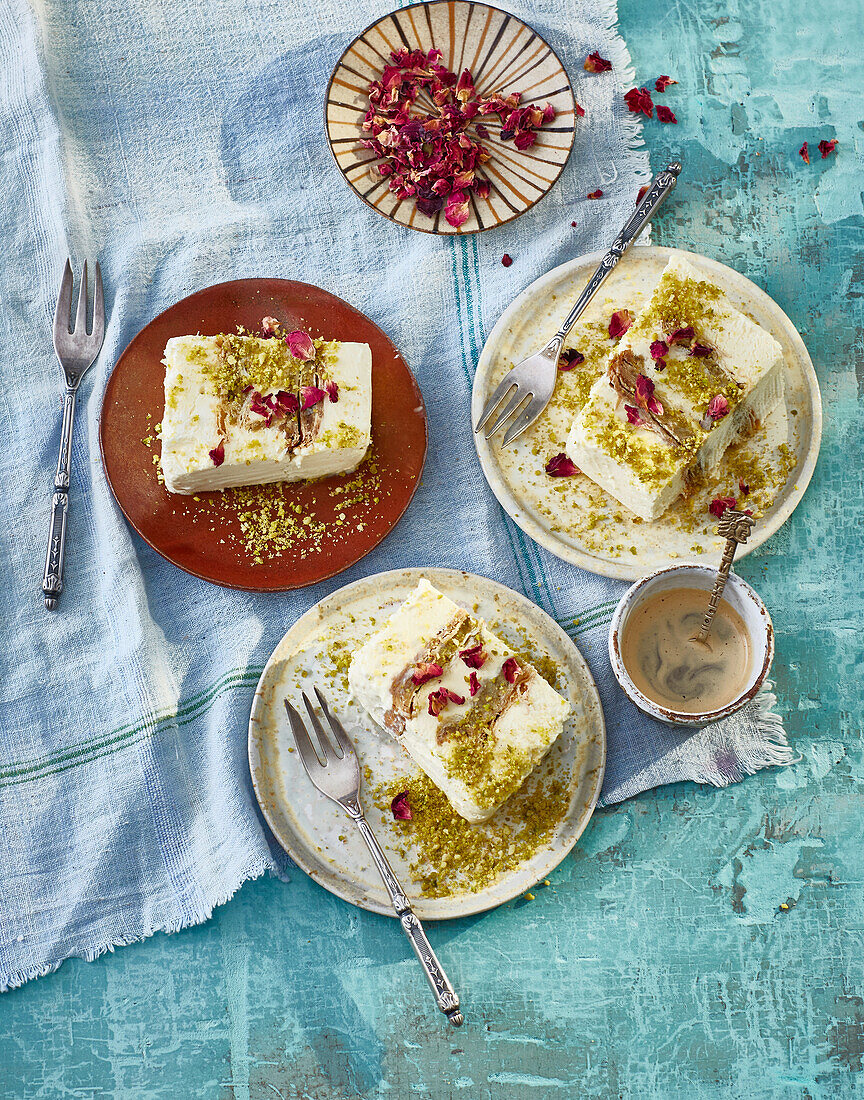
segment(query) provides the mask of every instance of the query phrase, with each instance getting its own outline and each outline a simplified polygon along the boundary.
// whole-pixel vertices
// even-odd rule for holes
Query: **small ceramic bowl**
[[[610,660],[614,674],[623,691],[638,708],[650,716],[672,726],[700,727],[726,717],[738,710],[757,694],[768,674],[774,654],[773,626],[766,607],[751,586],[735,574],[730,573],[723,597],[742,618],[751,639],[751,655],[746,686],[741,693],[721,708],[698,714],[672,711],[654,702],[639,691],[628,674],[621,655],[619,641],[626,633],[628,621],[635,610],[648,596],[681,587],[703,589],[706,593],[706,604],[716,577],[716,569],[697,565],[680,565],[658,571],[644,578],[628,589],[617,606],[611,623],[608,642]]]

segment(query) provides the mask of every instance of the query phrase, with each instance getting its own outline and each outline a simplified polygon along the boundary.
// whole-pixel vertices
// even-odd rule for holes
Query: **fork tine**
[[[535,396],[508,428],[503,438],[503,446],[508,446],[526,430],[542,412],[545,407],[545,403]]]
[[[488,441],[498,430],[516,411],[525,399],[532,397],[530,393],[526,394],[523,389],[517,388],[516,392],[506,405],[491,427],[486,431],[485,437]]]
[[[55,346],[59,334],[68,334],[70,330],[71,306],[73,283],[73,275],[70,260],[67,258],[62,278],[60,292],[58,298],[55,312],[54,331]]]
[[[316,734],[326,761],[332,756],[341,759],[344,754],[341,749],[337,752],[327,735],[317,715],[309,698],[304,691],[302,697],[311,722]]]
[[[88,279],[87,261],[85,259],[79,293],[76,315],[73,331],[81,335],[86,335]]]
[[[510,371],[508,373],[492,394],[474,428],[475,433],[479,432],[488,419],[490,418],[502,400],[509,392],[512,386],[517,385],[510,377]]]
[[[103,285],[100,266],[98,260],[95,265],[95,279],[92,336],[96,340],[101,344],[104,338],[104,326],[105,318]]]
[[[315,690],[317,698],[333,734],[337,741],[344,755],[353,755],[355,750],[340,720],[330,712],[327,702],[322,692],[316,685]]]
[[[301,716],[286,698],[284,701],[295,742],[304,767],[310,778],[314,781],[312,773],[315,768],[319,770],[324,767],[318,757],[315,749],[303,723]]]

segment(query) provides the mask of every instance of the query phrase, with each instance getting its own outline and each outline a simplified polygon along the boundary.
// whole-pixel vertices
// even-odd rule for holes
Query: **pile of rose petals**
[[[468,218],[471,195],[487,198],[490,188],[489,180],[477,172],[490,158],[490,151],[480,142],[490,134],[482,119],[497,115],[501,126],[499,137],[523,151],[535,143],[537,129],[555,119],[553,106],[520,105],[521,94],[482,96],[476,92],[471,72],[466,69],[459,77],[440,63],[442,55],[440,49],[392,51],[392,64],[386,65],[380,78],[369,85],[369,105],[361,128],[370,136],[361,142],[381,159],[375,168],[399,200],[412,199],[420,212],[431,218],[443,209],[447,222],[458,229]]]

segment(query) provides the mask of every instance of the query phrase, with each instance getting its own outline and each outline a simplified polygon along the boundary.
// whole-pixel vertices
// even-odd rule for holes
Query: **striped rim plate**
[[[517,18],[494,7],[465,0],[433,0],[399,9],[372,24],[349,45],[337,64],[329,83],[325,110],[328,139],[338,167],[353,190],[376,211],[395,222],[423,232],[449,234],[478,232],[508,222],[528,210],[551,189],[567,162],[574,140],[575,105],[571,85],[560,59],[542,37]],[[470,69],[480,94],[521,92],[525,103],[552,103],[557,113],[552,125],[539,130],[536,144],[523,152],[499,139],[500,126],[495,115],[484,118],[491,135],[484,142],[492,156],[483,169],[492,184],[487,200],[472,194],[470,217],[458,230],[447,223],[441,212],[430,218],[418,212],[411,200],[399,201],[376,170],[378,158],[361,144],[361,124],[368,106],[367,91],[371,81],[378,79],[393,50],[405,48],[428,50],[436,46],[443,53],[442,63],[455,73]]]

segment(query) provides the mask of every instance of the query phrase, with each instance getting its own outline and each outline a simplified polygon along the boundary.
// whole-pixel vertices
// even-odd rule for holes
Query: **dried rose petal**
[[[677,124],[677,119],[672,110],[667,106],[659,103],[656,107],[656,115],[659,122],[667,124]]]
[[[483,651],[482,642],[458,652],[460,659],[470,668],[478,669],[482,667],[487,658]]]
[[[675,329],[672,333],[667,336],[667,341],[670,346],[677,344],[690,344],[695,338],[695,331],[692,326],[686,326]]]
[[[712,500],[709,506],[709,513],[720,519],[727,509],[735,509],[737,501],[735,497],[719,497]]]
[[[428,697],[428,714],[436,718],[446,706],[448,702],[446,695],[443,691],[439,689],[430,693]]]
[[[469,214],[469,201],[467,195],[462,191],[455,191],[449,197],[445,209],[445,218],[449,224],[456,228],[460,227],[468,220]]]
[[[316,350],[313,342],[310,336],[305,332],[301,330],[294,330],[285,337],[290,354],[295,358],[302,361],[307,361],[314,360],[316,356]]]
[[[626,333],[633,323],[633,317],[629,310],[623,309],[613,313],[608,326],[609,338],[616,339]]]
[[[218,467],[223,464],[225,455],[224,450],[224,440],[220,440],[217,446],[213,449],[209,451],[209,456],[213,462],[214,466]]]
[[[579,103],[574,101],[575,112],[577,117],[585,117],[585,111],[583,107]]]
[[[277,335],[280,327],[280,322],[276,318],[269,316],[262,317],[261,332],[263,337],[273,337]]]
[[[391,809],[394,819],[412,821],[412,809],[409,802],[407,789],[395,796],[391,803]]]
[[[655,90],[661,93],[665,91],[668,86],[679,84],[676,80],[671,79],[668,75],[660,75],[655,82]]]
[[[339,401],[339,389],[338,385],[335,381],[331,380],[325,383],[325,388],[330,402],[335,403]]]
[[[729,411],[729,403],[725,396],[718,394],[711,398],[706,411],[706,415],[713,421],[719,420],[727,415]]]
[[[577,222],[576,221],[572,221],[571,223],[571,227],[575,227],[577,226]]]
[[[554,477],[566,477],[573,476],[581,472],[580,470],[566,454],[562,452],[550,459],[545,468],[547,474]]]
[[[598,189],[589,193],[585,196],[589,199],[595,200],[600,198],[604,195],[602,189]]]
[[[479,680],[476,671],[472,671],[469,676],[469,693],[472,697],[477,694],[479,687]]]
[[[713,354],[713,349],[711,346],[703,344],[697,342],[693,344],[688,355],[695,357],[707,357]]]
[[[739,479],[739,490],[743,496],[749,495],[750,491],[750,487],[748,483],[745,482],[741,479]]]
[[[826,140],[822,139],[818,144],[818,148],[821,154],[822,159],[825,159],[834,152],[838,143],[837,139]]]
[[[299,400],[296,394],[285,391],[277,391],[276,398],[279,410],[286,414],[294,413],[299,411],[300,405]]]
[[[558,366],[558,370],[564,372],[569,371],[585,362],[585,356],[576,349],[571,348],[563,350],[560,356]]]
[[[326,391],[316,386],[306,386],[301,389],[301,400],[300,407],[302,411],[310,408],[323,401],[327,395]]]
[[[516,658],[511,656],[505,660],[502,666],[502,672],[507,682],[511,684],[515,683],[520,667]]]
[[[444,673],[441,665],[435,662],[421,662],[416,666],[411,675],[411,679],[415,685],[420,686],[435,678],[439,677]]]
[[[447,688],[442,688],[441,691],[447,696],[448,700],[458,705],[464,705],[465,701],[465,697],[459,695]]]
[[[805,141],[799,150],[799,154],[802,158],[806,164],[810,165],[810,160],[808,147],[808,143],[809,142]]]
[[[643,403],[654,394],[655,386],[654,382],[645,375],[640,373],[637,377],[635,387],[635,396],[637,400]]]
[[[585,60],[583,67],[586,72],[597,73],[611,71],[612,65],[610,61],[601,57],[598,51],[593,51]]]
[[[653,116],[653,101],[650,93],[647,88],[638,88],[634,87],[623,96],[631,113],[643,113],[650,118]]]
[[[637,194],[636,202],[637,208],[649,189],[649,185],[647,184],[639,188]]]
[[[512,257],[506,253],[502,257],[501,262],[503,266],[508,267],[512,265],[513,261]]]
[[[650,354],[653,360],[663,360],[668,353],[669,347],[665,341],[661,340],[654,340],[650,346]]]
[[[646,402],[646,407],[654,416],[658,417],[663,416],[664,408],[661,402],[656,397],[649,397]]]
[[[640,426],[645,423],[644,419],[638,409],[633,406],[624,404],[625,410],[629,423],[635,426]]]

